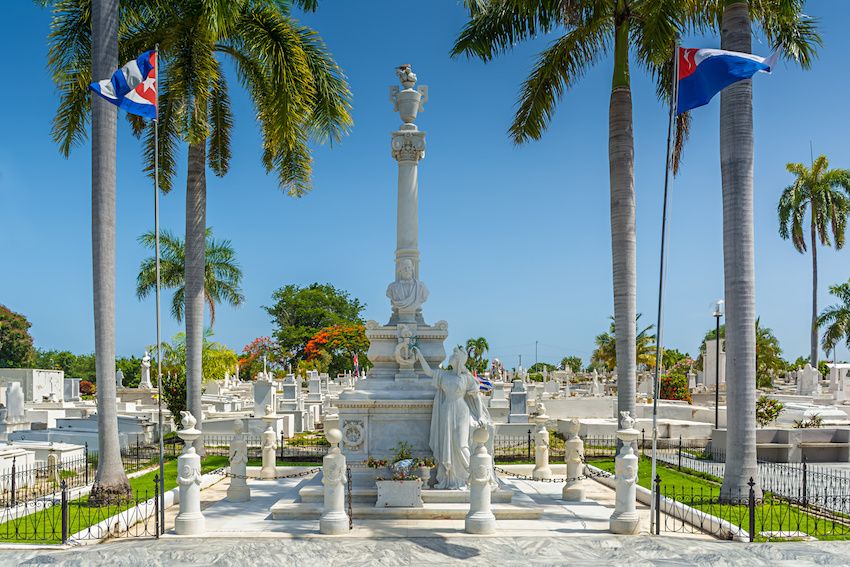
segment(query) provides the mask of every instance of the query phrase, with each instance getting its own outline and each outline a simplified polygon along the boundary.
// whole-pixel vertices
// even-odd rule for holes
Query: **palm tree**
[[[471,338],[466,341],[466,350],[469,357],[469,361],[467,365],[472,367],[471,370],[481,373],[487,370],[487,362],[483,357],[485,353],[489,350],[489,345],[485,337],[479,337],[477,338]]]
[[[341,72],[315,31],[299,24],[291,15],[288,2],[269,0],[240,0],[223,3],[194,0],[170,4],[167,9],[149,12],[127,42],[139,47],[158,41],[164,70],[160,78],[160,160],[163,190],[170,191],[178,139],[188,143],[185,258],[185,309],[187,356],[187,406],[200,422],[201,414],[202,350],[205,296],[206,162],[216,175],[223,176],[229,168],[232,119],[228,87],[218,55],[226,57],[235,65],[240,81],[252,98],[263,138],[262,161],[267,171],[276,171],[280,187],[296,197],[310,189],[311,161],[309,145],[311,141],[338,141],[351,123],[349,112],[349,90]],[[152,129],[146,129],[148,168],[152,170],[154,153]],[[291,0],[303,9],[314,10],[317,3],[311,0]]]
[[[727,429],[727,457],[721,494],[725,499],[747,494],[749,478],[758,479],[755,432],[756,369],[754,235],[753,222],[753,159],[752,82],[744,79],[722,90],[720,105],[720,152],[723,204],[724,295],[726,301]],[[802,14],[803,0],[716,0],[705,3],[707,22],[713,21],[720,29],[722,49],[751,53],[751,18],[759,21],[768,41],[775,47],[781,46],[786,57],[796,60],[804,67],[809,67],[816,46],[820,41],[813,22]]]
[[[756,318],[755,330],[756,338],[756,380],[757,387],[771,387],[773,383],[773,377],[784,369],[786,365],[785,361],[781,358],[782,352],[779,342],[770,328],[762,327],[760,323],[760,318]]]
[[[829,287],[830,293],[838,299],[840,303],[829,306],[820,314],[817,321],[818,327],[826,327],[822,342],[823,349],[828,352],[833,350],[840,341],[844,340],[846,346],[850,349],[850,281]]]
[[[844,246],[847,217],[850,212],[850,169],[829,169],[829,163],[826,157],[822,155],[815,159],[810,169],[800,163],[788,163],[785,168],[797,177],[794,182],[783,191],[778,205],[779,227],[780,236],[786,240],[790,238],[796,250],[801,253],[805,253],[807,249],[805,233],[803,228],[806,210],[810,208],[810,219],[809,226],[812,260],[812,299],[810,364],[816,369],[818,361],[817,256],[817,241],[826,246],[830,246],[830,232],[836,249],[840,249]]]
[[[229,240],[217,241],[212,238],[212,228],[206,228],[204,295],[210,313],[210,328],[214,327],[217,304],[226,303],[237,308],[245,301],[239,286],[243,275],[235,259],[235,253]],[[175,290],[172,301],[171,313],[178,322],[182,322],[184,311],[185,285],[185,248],[183,240],[166,230],[160,234],[161,254],[161,282],[163,287]],[[148,257],[142,261],[137,279],[136,297],[143,299],[156,289],[155,257]],[[150,230],[139,237],[139,242],[152,251],[155,247],[155,234]]]
[[[616,328],[614,319],[612,315],[609,331],[602,333],[595,338],[596,347],[590,360],[608,370],[612,370],[618,364],[617,351]],[[639,328],[638,323],[642,314],[638,313],[635,322],[636,326],[635,333],[635,349],[636,363],[649,367],[654,366],[655,358],[655,335],[651,333],[655,326],[651,324],[642,329]]]
[[[91,114],[92,160],[92,228],[93,296],[97,389],[98,440],[99,447],[98,468],[88,502],[97,505],[129,497],[131,489],[121,461],[116,408],[115,357],[115,249],[116,227],[116,165],[117,107],[99,98],[92,105],[87,90],[91,77],[108,78],[118,66],[118,0],[44,0],[41,4],[53,6],[48,63],[62,99],[60,113],[75,123],[75,134],[65,136],[58,115],[53,130],[53,137],[59,143],[61,153],[68,157],[72,143],[83,139],[90,109]]]
[[[635,412],[636,350],[636,254],[633,129],[630,72],[630,50],[657,81],[659,94],[667,99],[671,87],[672,57],[677,35],[696,13],[695,4],[670,0],[577,0],[566,2],[559,0],[469,0],[470,20],[461,33],[452,51],[453,55],[465,54],[489,61],[521,41],[551,32],[564,33],[543,51],[522,89],[517,112],[509,131],[511,139],[518,144],[541,137],[561,96],[579,80],[585,71],[611,50],[613,57],[613,71],[609,113],[609,155],[610,209],[614,308],[615,318],[624,338],[616,343],[618,410]],[[680,143],[687,129],[688,117],[680,117]]]

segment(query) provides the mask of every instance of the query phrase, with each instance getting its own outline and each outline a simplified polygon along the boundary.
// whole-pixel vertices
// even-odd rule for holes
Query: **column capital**
[[[425,132],[421,131],[397,131],[392,133],[392,140],[391,144],[392,150],[392,157],[400,162],[409,161],[417,162],[425,157]]]

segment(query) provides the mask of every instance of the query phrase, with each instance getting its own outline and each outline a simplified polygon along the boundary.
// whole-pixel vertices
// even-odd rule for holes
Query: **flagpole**
[[[163,534],[165,530],[164,469],[164,435],[162,405],[163,388],[162,383],[162,350],[160,304],[161,287],[160,252],[159,196],[159,154],[158,147],[159,143],[158,126],[158,93],[160,77],[160,66],[158,44],[155,45],[155,68],[156,78],[155,101],[156,117],[154,121],[155,152],[154,199],[156,286],[155,300],[156,306],[156,325],[158,392],[157,403],[159,438],[159,496],[160,528]]]
[[[678,95],[678,44],[675,44],[673,54],[672,87],[668,123],[663,199],[660,255],[659,270],[659,288],[658,292],[656,350],[653,384],[652,435],[651,471],[650,484],[652,492],[650,502],[650,534],[660,533],[659,526],[655,525],[656,513],[656,493],[657,487],[655,483],[657,467],[657,439],[658,435],[657,420],[657,411],[658,397],[660,393],[660,372],[663,349],[663,308],[664,288],[666,276],[666,244],[668,227],[667,218],[670,198],[671,172],[673,158],[671,153]]]

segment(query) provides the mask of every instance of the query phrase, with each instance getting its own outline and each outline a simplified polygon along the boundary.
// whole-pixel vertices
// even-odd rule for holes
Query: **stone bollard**
[[[537,426],[534,436],[535,444],[535,466],[532,473],[532,478],[537,480],[544,479],[549,479],[553,476],[549,463],[549,457],[550,435],[546,428],[546,422],[548,418],[545,414],[539,415],[535,419]]]
[[[574,418],[568,423],[567,428],[568,438],[565,443],[565,451],[566,473],[567,481],[562,491],[562,499],[569,501],[580,501],[584,500],[584,489],[581,477],[584,471],[584,464],[583,441],[578,435],[580,428],[580,424],[579,420]]]
[[[486,444],[490,435],[486,428],[482,427],[475,430],[473,434],[473,441],[475,445],[475,451],[470,460],[469,488],[470,492],[470,508],[465,520],[465,532],[475,534],[490,534],[495,533],[496,529],[495,517],[491,510],[491,493],[492,461],[491,457],[487,452]]]
[[[227,499],[232,502],[242,502],[250,500],[250,489],[247,483],[247,444],[243,432],[243,425],[241,420],[237,419],[234,424],[234,436],[231,442],[229,451],[230,473],[232,474],[227,492]]]
[[[196,419],[187,411],[181,411],[181,422],[184,427],[176,433],[184,442],[184,450],[178,458],[178,473],[177,482],[179,489],[179,512],[175,519],[175,533],[179,535],[198,535],[205,532],[205,519],[201,512],[200,502],[201,466],[200,458],[193,445],[194,441],[203,434],[200,430],[195,429]]]
[[[622,446],[615,460],[616,494],[615,510],[610,519],[609,528],[612,533],[621,534],[634,534],[639,531],[640,519],[636,509],[636,489],[638,470],[638,458],[634,453],[632,444],[639,438],[640,432],[633,427],[635,420],[629,416],[629,412],[623,410],[620,414],[624,428],[617,431],[617,438],[622,442]]]
[[[324,505],[322,515],[320,519],[320,530],[321,534],[337,535],[349,532],[349,518],[345,510],[346,457],[341,453],[339,446],[342,436],[340,429],[330,429],[325,436],[331,445],[331,449],[323,459],[323,475],[322,480],[324,487]]]
[[[268,423],[267,428],[261,435],[262,455],[262,467],[260,473],[260,478],[269,479],[276,477],[276,464],[277,434],[273,427],[274,422],[279,418],[274,414],[271,404],[266,407],[266,415],[261,418]]]

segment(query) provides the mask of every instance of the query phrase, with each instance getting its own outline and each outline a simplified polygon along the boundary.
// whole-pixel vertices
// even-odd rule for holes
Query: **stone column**
[[[418,215],[418,163],[425,155],[425,132],[419,131],[414,121],[428,98],[427,86],[415,88],[416,76],[409,65],[403,65],[395,70],[404,89],[395,86],[390,88],[390,99],[403,122],[398,131],[392,133],[392,157],[398,161],[397,196],[397,217],[396,278],[391,287],[396,286],[396,292],[389,292],[393,308],[393,322],[413,323],[421,318],[421,305],[427,297],[427,291],[421,292],[417,289],[423,285],[419,280]],[[412,274],[407,274],[408,264],[412,267]],[[404,303],[400,308],[397,303]]]
[[[487,452],[486,446],[489,436],[487,428],[482,427],[475,430],[473,434],[473,441],[475,445],[475,451],[470,460],[470,475],[469,479],[470,501],[470,508],[465,520],[465,532],[475,534],[490,534],[495,533],[496,529],[495,517],[491,509],[491,492],[492,458]]]
[[[262,419],[268,424],[266,430],[261,434],[262,452],[262,467],[260,473],[260,477],[266,479],[274,478],[276,475],[276,455],[278,435],[272,426],[278,419],[274,412],[272,406],[266,406],[266,414]]]
[[[615,459],[616,495],[615,510],[610,519],[609,528],[612,533],[621,534],[634,534],[638,532],[640,525],[640,519],[636,509],[636,490],[638,471],[638,459],[633,450],[633,444],[640,436],[640,432],[633,427],[635,420],[631,418],[627,410],[621,413],[621,422],[626,428],[617,431],[617,438],[622,442],[622,446]]]
[[[242,502],[250,500],[250,489],[247,483],[246,472],[247,474],[247,444],[244,437],[243,430],[243,425],[241,420],[236,420],[234,424],[234,436],[231,442],[229,451],[230,459],[230,473],[235,476],[230,476],[230,483],[227,492],[227,500],[234,502]]]
[[[549,457],[550,435],[546,428],[546,422],[549,417],[544,414],[536,417],[535,421],[537,425],[537,429],[534,434],[535,444],[535,466],[532,473],[532,478],[537,479],[549,479],[553,476],[549,463]]]
[[[179,489],[179,512],[175,519],[175,534],[180,535],[198,535],[205,532],[205,519],[201,512],[200,501],[201,467],[200,457],[197,453],[193,444],[203,433],[195,428],[196,420],[189,411],[183,411],[181,421],[184,428],[177,432],[179,437],[184,441],[184,451],[178,458],[178,473],[177,482]]]
[[[342,435],[339,429],[330,429],[325,436],[331,445],[331,449],[323,459],[323,475],[322,482],[324,486],[324,505],[322,515],[320,519],[320,532],[324,534],[335,535],[349,532],[349,518],[345,510],[346,459],[340,450],[339,445]]]
[[[580,478],[584,471],[584,465],[583,442],[578,435],[580,424],[579,420],[575,418],[569,422],[567,428],[568,438],[565,443],[565,451],[566,473],[567,480],[562,492],[562,499],[569,501],[580,501],[584,500],[584,490],[582,480]]]

